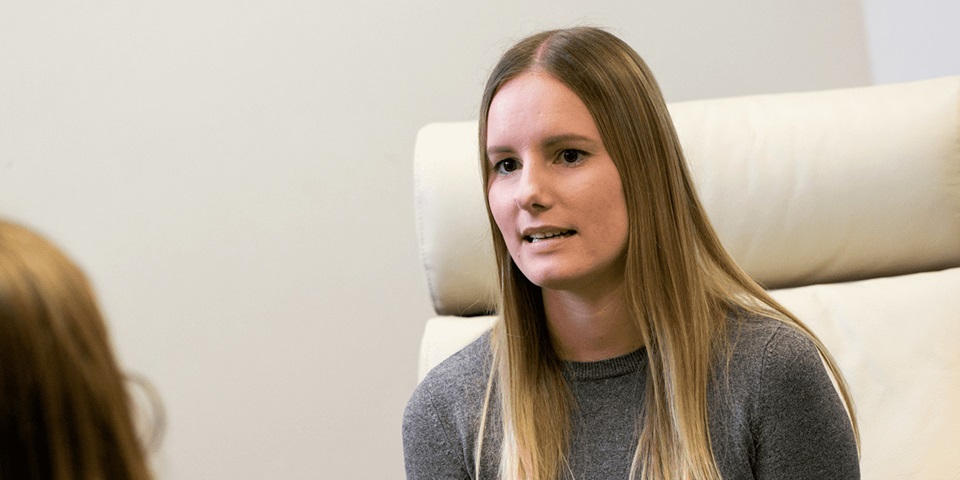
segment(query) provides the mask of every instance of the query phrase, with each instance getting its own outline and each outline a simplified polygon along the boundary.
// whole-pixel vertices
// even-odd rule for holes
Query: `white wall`
[[[98,287],[124,365],[153,379],[166,401],[171,424],[158,466],[164,479],[227,479],[402,478],[400,416],[414,384],[419,335],[431,311],[417,251],[412,200],[412,153],[415,131],[427,122],[474,118],[485,74],[501,51],[519,37],[543,28],[580,23],[607,25],[645,55],[671,100],[869,84],[870,80],[860,2],[824,0],[801,2],[677,0],[627,1],[446,2],[437,0],[363,2],[176,0],[149,3],[102,0],[91,2],[0,2],[0,214],[27,222],[58,240],[87,268]]]
[[[879,84],[900,82],[960,74],[960,3],[955,0],[863,0],[863,6],[869,51],[869,57],[873,82]]]

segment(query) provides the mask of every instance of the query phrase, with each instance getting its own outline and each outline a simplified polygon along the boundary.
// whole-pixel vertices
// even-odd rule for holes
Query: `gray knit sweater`
[[[845,411],[812,343],[799,333],[773,320],[753,318],[732,325],[731,334],[734,347],[727,380],[712,383],[708,400],[711,440],[723,479],[859,479],[859,462],[852,429]],[[433,369],[413,393],[403,418],[403,438],[407,479],[416,480],[476,479],[474,456],[477,430],[490,366],[489,333],[485,335]],[[566,362],[564,372],[576,401],[569,463],[576,480],[627,479],[637,440],[637,427],[644,391],[646,359],[644,349],[617,358],[590,363]],[[484,444],[480,479],[496,479],[499,450],[500,420],[498,404],[493,401]]]

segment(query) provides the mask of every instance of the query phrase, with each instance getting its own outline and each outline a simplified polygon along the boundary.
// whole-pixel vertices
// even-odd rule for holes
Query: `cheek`
[[[613,218],[613,222],[615,222],[616,230],[613,234],[617,239],[620,244],[621,249],[625,251],[629,234],[629,221],[625,198],[622,192],[620,192],[613,201],[616,207],[611,209],[616,216]]]
[[[629,222],[625,197],[618,177],[605,183],[605,188],[598,190],[601,194],[593,204],[601,208],[593,212],[594,218],[600,219],[605,227],[605,233],[611,242],[626,244],[629,227]]]
[[[488,202],[490,210],[499,229],[504,236],[509,245],[513,226],[511,207],[512,203],[507,197],[503,189],[493,185],[488,190]]]

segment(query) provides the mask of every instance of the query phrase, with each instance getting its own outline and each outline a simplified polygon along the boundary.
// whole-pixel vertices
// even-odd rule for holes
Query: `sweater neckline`
[[[642,368],[646,359],[646,351],[644,347],[633,352],[609,359],[591,362],[563,361],[564,373],[571,381],[584,381],[597,380],[617,377],[636,372]]]

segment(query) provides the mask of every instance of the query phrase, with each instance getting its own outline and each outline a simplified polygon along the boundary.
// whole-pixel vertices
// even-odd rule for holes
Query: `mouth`
[[[577,233],[576,230],[561,230],[553,230],[533,233],[523,236],[523,240],[530,243],[535,243],[549,239],[564,238],[569,237]]]

